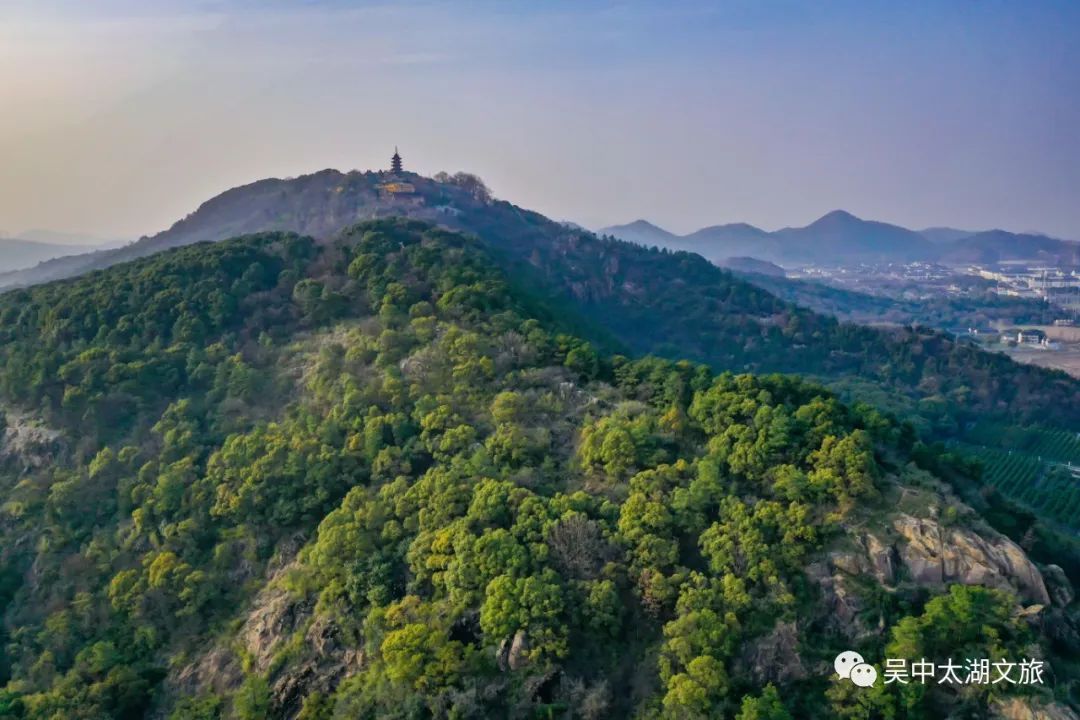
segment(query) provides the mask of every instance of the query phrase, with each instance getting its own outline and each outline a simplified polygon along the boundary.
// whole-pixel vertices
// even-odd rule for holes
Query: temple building
[[[396,146],[391,161],[391,166],[388,180],[376,186],[380,199],[389,202],[418,205],[423,203],[423,197],[417,193],[414,185],[404,179],[404,172],[401,157]]]

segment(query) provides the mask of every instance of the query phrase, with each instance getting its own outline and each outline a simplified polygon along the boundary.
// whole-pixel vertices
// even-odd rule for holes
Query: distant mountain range
[[[767,231],[742,222],[711,226],[680,236],[645,220],[602,228],[597,232],[640,245],[695,253],[720,266],[747,272],[774,274],[782,267],[925,261],[949,264],[991,264],[1002,261],[1023,260],[1080,266],[1080,243],[1032,233],[1013,233],[1002,230],[972,231],[938,226],[918,231],[882,222],[862,219],[842,210],[835,210],[804,227]],[[341,173],[329,170],[291,180],[267,179],[223,193],[165,231],[129,244],[102,240],[94,246],[86,245],[97,238],[49,231],[31,231],[11,240],[0,239],[0,288],[29,285],[70,277],[180,245],[264,230],[292,230],[323,238],[350,223],[402,210],[389,208],[378,200],[376,173]],[[447,219],[439,209],[429,205],[409,209],[410,216],[446,223]],[[755,259],[774,266],[748,269],[745,263]],[[579,228],[572,223],[563,223],[564,228]]]
[[[603,228],[597,232],[642,245],[694,252],[719,265],[734,257],[750,257],[788,267],[811,265],[835,265],[859,263],[928,261],[947,264],[992,263],[1011,260],[1027,260],[1069,265],[1080,264],[1080,243],[1034,234],[1009,232],[1001,230],[969,231],[940,227],[917,231],[886,223],[862,219],[842,210],[835,210],[802,228],[786,228],[771,232],[743,223],[710,226],[686,235],[677,235],[644,220]]]
[[[106,249],[124,244],[122,240],[110,240],[74,233],[65,233],[47,230],[30,230],[11,237],[0,236],[0,272],[5,274],[31,268],[41,263],[71,255],[82,255],[90,251]]]
[[[117,247],[131,241],[127,239],[110,238],[79,232],[67,232],[41,228],[27,230],[12,236],[16,239],[33,242],[66,246],[72,246],[78,248],[94,248]]]
[[[36,232],[22,234],[16,237],[0,237],[0,279],[23,271],[31,272],[35,266],[72,256],[80,256],[118,247],[125,241],[102,241],[98,244],[84,243],[75,241],[65,242],[64,239],[71,239],[78,236],[64,236],[56,234],[56,242],[35,238],[48,236],[43,230],[40,235]],[[5,284],[0,280],[0,288]]]
[[[37,242],[11,238],[0,238],[0,272],[7,272],[30,267],[38,263],[79,251],[71,246]]]

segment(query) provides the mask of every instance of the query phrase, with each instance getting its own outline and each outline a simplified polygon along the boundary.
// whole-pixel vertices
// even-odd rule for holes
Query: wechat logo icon
[[[860,687],[872,687],[877,681],[877,671],[873,666],[865,662],[865,660],[859,653],[849,650],[841,653],[834,659],[834,668],[838,676],[845,679],[849,679],[856,685]]]

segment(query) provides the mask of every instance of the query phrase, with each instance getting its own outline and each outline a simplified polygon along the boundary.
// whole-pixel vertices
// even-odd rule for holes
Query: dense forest
[[[550,294],[554,278],[510,272],[505,250],[420,222],[397,219],[361,223],[324,242],[278,232],[192,245],[69,280],[0,295],[0,606],[3,610],[0,718],[480,718],[890,718],[983,717],[1015,708],[1061,713],[1076,701],[1080,641],[1071,588],[1080,576],[1075,548],[997,496],[973,464],[921,441],[914,425],[863,404],[848,405],[824,387],[786,376],[734,374],[694,361],[619,355],[609,349],[658,308],[680,319],[679,333],[702,321],[691,355],[725,352],[735,362],[805,344],[845,342],[851,356],[809,348],[795,359],[821,356],[809,371],[864,366],[891,352],[892,365],[874,370],[922,404],[938,396],[1005,418],[1022,417],[1026,403],[1057,396],[1056,376],[1020,371],[931,334],[873,335],[806,314],[687,255],[635,255],[678,266],[704,309],[689,308],[686,292],[637,287],[633,306],[600,287],[575,286],[577,302]],[[1045,664],[1044,683],[1030,685],[889,684],[864,691],[832,674],[832,658],[854,648],[882,670],[884,658],[1036,658]],[[614,253],[618,283],[646,277],[602,239],[569,237],[550,251],[572,266],[575,248]],[[725,349],[737,329],[761,327],[723,309],[754,305],[779,321]],[[580,338],[596,329],[580,305],[616,312],[609,337]],[[1067,407],[1044,418],[1067,422],[1077,410]]]
[[[936,434],[955,433],[968,423],[991,415],[1017,422],[1041,422],[1072,430],[1080,427],[1080,381],[1064,373],[1019,364],[999,354],[984,352],[927,326],[874,328],[838,320],[788,302],[692,253],[647,248],[563,226],[505,202],[496,201],[457,216],[452,223],[484,240],[518,289],[563,306],[574,315],[592,320],[594,326],[582,325],[577,331],[602,343],[609,336],[618,343],[611,350],[704,362],[715,369],[759,373],[779,372],[813,376],[827,382],[855,379],[872,382],[895,404],[909,405],[925,427]]]
[[[783,372],[815,377],[826,383],[860,381],[873,383],[882,402],[915,417],[921,433],[937,436],[957,434],[965,425],[990,415],[1013,422],[1041,422],[1069,430],[1080,428],[1080,380],[958,343],[930,327],[869,328],[800,307],[714,265],[699,255],[648,248],[596,235],[493,198],[480,179],[463,173],[427,178],[411,172],[402,174],[415,189],[415,202],[398,203],[378,191],[384,173],[323,171],[294,178],[262,180],[218,194],[162,233],[117,250],[43,264],[21,282],[68,276],[195,242],[268,231],[292,231],[326,241],[356,220],[403,215],[477,236],[485,245],[519,298],[533,297],[533,305],[565,319],[568,331],[608,354],[651,355],[702,362],[714,369],[756,373]]]

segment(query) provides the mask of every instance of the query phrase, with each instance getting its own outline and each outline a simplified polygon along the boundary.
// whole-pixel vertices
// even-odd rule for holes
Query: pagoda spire
[[[398,149],[395,145],[395,150],[393,155],[391,159],[391,173],[399,174],[403,172],[402,165],[402,161],[401,157],[398,152]]]

